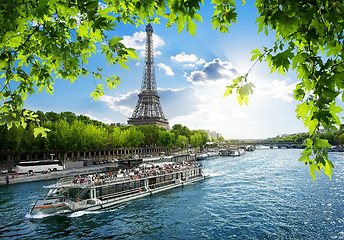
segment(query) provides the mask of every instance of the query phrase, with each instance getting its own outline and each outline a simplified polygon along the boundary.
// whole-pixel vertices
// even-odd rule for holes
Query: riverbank
[[[156,162],[180,162],[185,161],[196,160],[196,154],[180,154],[182,155],[177,155],[160,157],[156,157],[140,159],[125,159],[117,161],[113,163],[109,163],[98,165],[87,166],[78,168],[68,169],[44,173],[22,174],[9,173],[0,175],[0,185],[9,185],[23,183],[27,182],[40,181],[54,179],[58,179],[64,177],[73,175],[86,174],[90,173],[105,172],[117,168],[125,169],[126,168],[131,168],[136,165],[141,163]]]
[[[25,174],[15,175],[17,174],[2,174],[0,178],[0,185],[15,184],[29,182],[46,180],[53,179],[58,179],[62,177],[70,176],[71,175],[84,174],[98,172],[102,172],[106,171],[110,168],[117,167],[117,164],[107,164],[87,167],[72,169],[63,170],[59,171],[55,171],[48,173],[35,173],[31,175]],[[8,176],[8,182],[7,184],[6,176]]]

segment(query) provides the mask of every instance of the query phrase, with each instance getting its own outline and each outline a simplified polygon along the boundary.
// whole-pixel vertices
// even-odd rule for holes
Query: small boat
[[[206,153],[200,153],[202,154],[197,154],[196,157],[197,160],[204,160],[208,158],[210,156]]]
[[[200,163],[195,161],[191,162],[171,162],[148,164],[145,163],[134,169],[130,169],[120,170],[115,173],[110,172],[97,174],[91,174],[83,176],[78,176],[68,177],[60,179],[58,183],[44,187],[50,189],[47,194],[39,198],[31,209],[30,214],[34,215],[39,213],[44,214],[67,214],[79,211],[95,211],[114,206],[118,204],[181,186],[199,181],[207,178],[203,171]]]
[[[241,155],[239,151],[240,150],[232,149],[234,150],[229,150],[228,152],[229,154],[227,155],[233,157],[240,156]]]
[[[246,151],[242,148],[240,148],[238,149],[240,156],[246,154]]]
[[[222,149],[219,151],[219,155],[222,156],[228,156],[229,154],[228,150],[226,149]]]

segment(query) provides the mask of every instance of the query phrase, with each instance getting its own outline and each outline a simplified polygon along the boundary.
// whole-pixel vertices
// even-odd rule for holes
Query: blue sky
[[[295,110],[298,103],[292,97],[292,91],[298,80],[295,73],[287,73],[286,76],[270,73],[266,63],[257,63],[248,77],[256,86],[254,93],[250,98],[248,106],[239,106],[235,96],[223,98],[225,87],[230,84],[232,79],[247,72],[252,65],[250,52],[257,47],[261,50],[263,46],[269,47],[273,45],[274,35],[257,34],[257,27],[255,23],[257,12],[251,1],[247,1],[245,6],[238,6],[238,23],[233,23],[229,33],[224,34],[212,29],[211,18],[212,6],[206,2],[200,13],[203,17],[203,23],[198,23],[195,38],[184,30],[179,35],[176,26],[167,29],[165,23],[162,19],[161,24],[153,24],[154,32],[155,64],[156,78],[160,100],[165,116],[170,121],[170,126],[179,123],[193,129],[202,129],[220,132],[226,139],[249,138],[263,138],[272,137],[283,134],[305,132],[302,121],[297,120]],[[54,96],[45,93],[29,96],[25,106],[26,109],[58,112],[65,111],[71,111],[77,114],[82,114],[106,123],[126,123],[132,113],[138,99],[137,95],[141,87],[143,70],[145,35],[145,26],[119,25],[110,35],[124,37],[123,43],[129,47],[135,47],[141,60],[133,60],[128,64],[130,71],[123,69],[119,66],[108,65],[104,56],[99,53],[89,60],[88,68],[95,71],[97,67],[103,68],[105,76],[115,74],[121,77],[121,83],[114,91],[106,90],[104,96],[96,102],[89,96],[98,83],[105,83],[96,80],[91,76],[81,77],[71,85],[68,81],[58,79],[54,86]]]

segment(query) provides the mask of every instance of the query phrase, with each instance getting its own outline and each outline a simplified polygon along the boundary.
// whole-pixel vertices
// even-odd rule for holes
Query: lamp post
[[[184,148],[185,147],[186,149],[186,144],[184,140],[183,140],[182,144]]]

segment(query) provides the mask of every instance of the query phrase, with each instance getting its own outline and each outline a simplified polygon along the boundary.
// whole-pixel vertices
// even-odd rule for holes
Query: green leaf
[[[228,95],[232,94],[232,88],[228,86],[227,85],[226,90],[223,96],[223,97],[227,97]]]
[[[139,59],[139,58],[136,52],[135,53],[135,49],[129,48],[126,49],[126,50],[128,54],[128,56],[132,59]]]
[[[316,164],[312,163],[309,165],[310,169],[310,173],[313,179],[314,182],[316,178],[315,174],[315,170],[316,171],[320,174],[319,168]]]
[[[316,139],[314,146],[314,152],[316,149],[323,148],[331,148],[333,147],[329,144],[327,139],[323,139],[317,138],[319,139]]]
[[[47,137],[47,132],[50,132],[51,130],[47,128],[41,127],[37,127],[35,128],[34,129],[34,133],[33,133],[35,138],[37,138],[38,135],[41,134],[43,138]]]
[[[241,82],[245,79],[245,76],[239,76],[239,77],[232,80],[233,83],[236,84],[240,83]]]
[[[299,159],[300,162],[304,162],[306,164],[310,162],[311,162],[310,155],[311,157],[312,152],[312,148],[310,147],[308,148],[307,146],[306,150],[305,148],[301,154],[301,157]],[[305,143],[306,145],[309,143]]]
[[[98,84],[94,92],[93,92],[89,95],[94,98],[95,101],[100,97],[104,95],[104,88],[103,90],[104,85],[100,84]]]
[[[290,61],[294,56],[294,55],[291,48],[290,48],[285,51],[281,53],[276,54],[276,55],[271,58],[273,65],[274,68],[277,69],[281,67],[282,67],[280,71],[285,72],[283,71],[288,71],[290,66]]]
[[[326,174],[331,180],[331,178],[333,171],[334,166],[332,162],[327,159],[325,159],[325,165],[323,166],[324,168],[324,174]]]
[[[119,37],[115,36],[113,38],[109,40],[109,48],[113,50],[114,48],[115,50],[116,46],[119,42],[120,41],[124,39]]]
[[[262,56],[262,54],[257,47],[256,49],[252,50],[251,53],[252,54],[251,61],[253,61],[258,58]]]
[[[244,96],[248,96],[248,95],[253,93],[253,88],[255,87],[254,84],[250,83],[248,83],[246,84],[241,87],[240,86],[239,93],[239,94]]]
[[[77,31],[79,35],[83,38],[87,37],[88,35],[88,29],[86,25],[87,24],[80,24],[78,29]]]
[[[297,112],[297,116],[300,120],[300,118],[304,119],[309,114],[307,113],[311,110],[311,106],[306,102],[304,102],[302,103],[297,105],[296,114]]]
[[[7,129],[9,130],[12,126],[12,124],[16,124],[16,122],[20,122],[16,119],[16,117],[11,114],[3,114],[2,116],[1,114],[0,121],[0,125],[7,125]]]
[[[239,104],[241,107],[244,102],[247,106],[248,104],[248,97],[243,95],[238,95],[237,99],[239,103]]]
[[[188,16],[187,19],[187,31],[189,31],[192,36],[195,36],[196,30],[196,24],[195,24],[190,16]]]
[[[121,58],[120,60],[119,58],[117,62],[120,64],[121,67],[126,69],[129,70],[129,67],[124,63],[130,62],[128,60]]]

